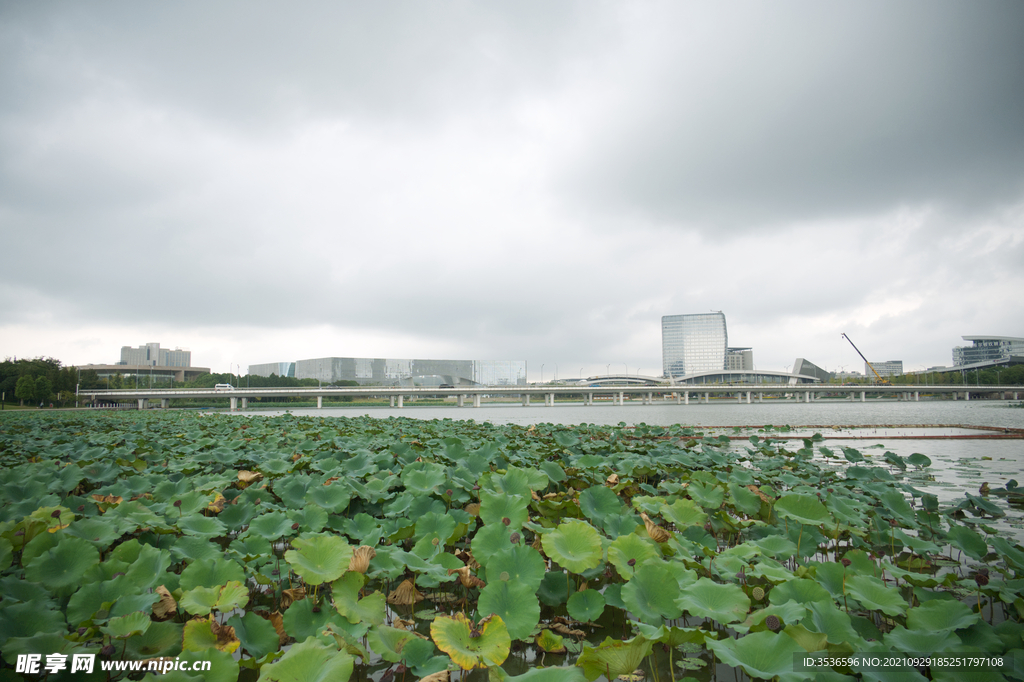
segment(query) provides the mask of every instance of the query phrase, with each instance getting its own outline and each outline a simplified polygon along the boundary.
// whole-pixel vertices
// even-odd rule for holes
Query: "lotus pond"
[[[203,660],[213,667],[202,675],[60,671],[47,679],[281,680],[577,680],[884,679],[1020,679],[1021,669],[835,667],[805,673],[795,666],[796,656],[853,653],[973,653],[1019,661],[1024,644],[1024,549],[991,525],[1006,512],[993,498],[1022,499],[1015,483],[948,502],[913,486],[932,464],[928,456],[824,446],[816,433],[801,441],[774,440],[777,427],[752,428],[743,442],[685,426],[500,425],[472,421],[285,416],[240,418],[175,412],[19,414],[0,419],[0,680],[22,678],[14,669],[19,654],[96,654],[96,661]]]

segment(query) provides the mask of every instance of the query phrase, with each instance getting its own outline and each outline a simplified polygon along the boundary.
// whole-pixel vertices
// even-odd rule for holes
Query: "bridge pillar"
[[[322,409],[322,404],[323,396],[317,396],[317,409]]]
[[[624,405],[624,393],[625,392],[621,391],[618,393],[618,397],[619,405],[622,406]]]
[[[965,401],[969,401],[970,399],[970,393],[969,391],[965,391],[964,394],[965,398],[964,396]]]
[[[653,393],[649,391],[646,395],[646,404],[651,405],[653,405]]]
[[[481,403],[481,397],[479,393],[473,395],[473,405],[475,408],[479,408]]]
[[[685,405],[689,405],[689,392],[688,390],[683,393],[684,403]]]
[[[404,395],[398,395],[397,398],[397,408],[403,408]]]
[[[238,397],[232,397],[228,400],[230,400],[230,410],[234,412],[237,408]]]
[[[804,401],[805,403],[809,403],[811,402],[810,391],[806,391],[804,394]]]
[[[866,391],[861,391],[860,394],[860,402],[862,402],[862,403],[866,402]]]
[[[248,402],[248,398],[242,398],[241,401],[241,409],[245,410],[246,409],[247,409]]]
[[[751,391],[747,391],[746,394],[746,402],[747,404],[751,404]]]
[[[545,394],[545,406],[554,406],[555,402],[555,397],[553,393]]]
[[[914,400],[915,402],[919,401],[919,391],[915,391],[914,394]]]
[[[457,396],[457,406],[461,408],[462,407],[464,406],[464,400],[465,396],[461,394]]]
[[[161,401],[161,408],[166,409],[170,408],[169,407],[169,399],[167,398],[162,398]]]
[[[764,391],[760,391],[759,393],[758,391],[757,402],[759,403],[763,403],[764,393]]]
[[[391,395],[393,396],[390,396],[390,407],[393,408],[395,407],[395,396]]]
[[[144,398],[139,398],[138,401],[138,408],[139,410],[143,410],[147,409],[148,405],[148,400]],[[234,409],[233,407],[232,405],[232,409]]]
[[[682,400],[682,398],[681,393],[677,392],[673,395],[675,395],[675,400],[677,405],[681,404]]]
[[[585,401],[586,406],[592,406],[593,404],[593,393],[591,392],[592,393],[587,393],[586,402]]]
[[[1013,395],[1014,396],[1013,398],[1014,400],[1018,400],[1019,399],[1018,396],[1019,395],[1018,392],[1014,392]]]
[[[526,407],[530,406],[530,394],[526,393],[525,393],[523,394],[522,395],[522,407]]]
[[[705,391],[704,396],[704,400],[705,404],[709,404],[710,400],[710,393]]]

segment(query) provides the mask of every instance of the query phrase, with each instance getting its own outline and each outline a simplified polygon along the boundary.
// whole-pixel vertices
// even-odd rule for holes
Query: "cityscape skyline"
[[[616,371],[659,375],[662,367],[660,317],[679,312],[728,311],[730,337],[753,348],[756,368],[784,370],[798,356],[832,371],[864,367],[840,335],[847,332],[869,359],[902,360],[906,372],[947,365],[963,334],[1024,336],[1024,43],[1024,4],[918,0],[832,4],[787,0],[774,4],[627,3],[397,4],[309,2],[291,9],[228,0],[209,6],[114,1],[97,6],[66,3],[0,3],[0,226],[0,355],[52,356],[72,365],[114,361],[120,345],[158,339],[192,349],[192,363],[219,371],[287,358],[521,358],[531,381]]]

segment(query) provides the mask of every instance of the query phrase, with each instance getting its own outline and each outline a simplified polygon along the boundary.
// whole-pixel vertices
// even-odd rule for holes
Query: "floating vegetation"
[[[819,433],[796,442],[772,439],[789,427],[759,426],[741,440],[681,426],[497,426],[473,421],[310,417],[204,417],[187,412],[19,415],[0,420],[0,678],[11,678],[29,654],[96,657],[96,669],[74,679],[137,679],[147,671],[110,670],[110,662],[208,661],[205,680],[556,680],[717,678],[722,670],[741,669],[752,678],[798,680],[825,674],[794,667],[798,654],[975,653],[1012,659],[1024,635],[1024,548],[1001,536],[990,524],[1006,517],[1004,506],[1021,498],[1016,481],[945,504],[913,485],[932,481],[928,456],[825,446]],[[836,673],[877,680],[878,671],[837,666]],[[167,680],[201,679],[175,669]],[[923,674],[941,679],[950,673],[934,667]]]

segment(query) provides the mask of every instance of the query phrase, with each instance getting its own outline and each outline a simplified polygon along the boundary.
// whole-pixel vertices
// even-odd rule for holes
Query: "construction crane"
[[[844,332],[840,335],[846,339],[858,354],[864,361],[867,367],[871,369],[877,379],[877,383],[884,384],[889,384],[890,382],[882,378],[853,342]]]

